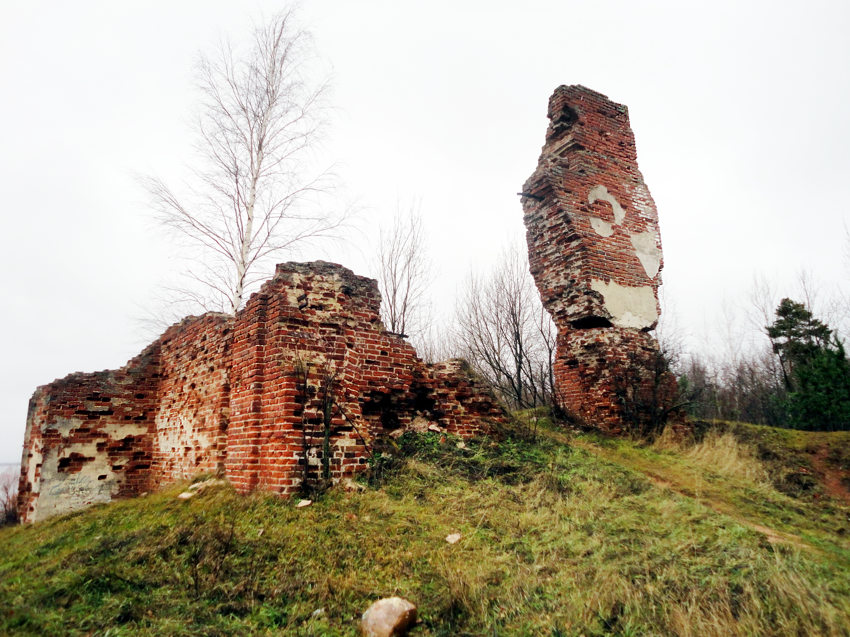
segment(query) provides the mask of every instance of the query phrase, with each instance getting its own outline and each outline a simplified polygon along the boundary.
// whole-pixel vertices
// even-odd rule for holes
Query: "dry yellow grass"
[[[695,444],[688,444],[676,438],[668,428],[652,446],[658,450],[678,452],[685,459],[707,471],[765,486],[769,483],[768,471],[758,458],[755,450],[752,446],[742,442],[731,432],[710,431],[701,441]]]

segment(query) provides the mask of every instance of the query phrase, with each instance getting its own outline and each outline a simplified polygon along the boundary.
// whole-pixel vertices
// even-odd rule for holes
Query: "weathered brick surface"
[[[326,397],[333,403],[330,415],[331,456],[329,461],[332,478],[350,476],[367,462],[366,446],[372,435],[361,415],[359,399],[369,385],[404,385],[406,358],[389,345],[404,346],[407,360],[415,358],[415,353],[404,343],[381,345],[383,331],[377,311],[379,299],[373,282],[336,265],[318,262],[310,264],[279,264],[275,277],[253,296],[236,318],[237,329],[234,340],[227,473],[234,485],[243,492],[257,487],[284,494],[298,490],[303,479],[320,480],[325,422],[323,402]],[[378,369],[379,359],[383,359],[383,369]]]
[[[378,436],[409,426],[414,419],[435,423],[444,431],[466,437],[482,433],[505,416],[490,392],[461,360],[427,366],[404,339],[385,331],[379,317],[380,300],[376,283],[333,263],[280,264],[275,274],[235,317],[212,313],[187,319],[172,327],[121,370],[69,376],[37,390],[29,406],[18,508],[23,521],[32,521],[116,497],[131,496],[201,472],[224,472],[239,491],[262,489],[286,495],[321,480],[327,426],[329,474],[332,481],[351,476],[366,466],[371,446]]]
[[[484,424],[493,421],[502,421],[504,417],[503,409],[492,399],[492,394],[484,381],[473,371],[468,362],[462,359],[454,359],[429,366],[431,378],[428,384],[431,398],[436,406],[436,421],[449,431],[467,437],[488,433]]]
[[[549,125],[537,169],[523,187],[523,204],[531,270],[544,304],[558,327],[558,350],[555,371],[559,399],[567,410],[586,422],[608,429],[620,429],[623,415],[622,392],[614,391],[614,384],[635,373],[633,362],[659,350],[656,341],[647,332],[656,326],[659,314],[658,289],[663,264],[656,207],[638,169],[635,143],[626,108],[583,86],[560,86],[550,98],[548,111]]]
[[[330,474],[333,480],[351,476],[367,464],[369,444],[378,436],[408,426],[417,415],[441,426],[446,432],[469,437],[487,430],[489,420],[502,419],[504,414],[491,396],[464,366],[452,361],[433,367],[424,364],[405,340],[384,330],[379,313],[380,299],[375,282],[334,264],[320,262],[307,264],[288,263],[279,265],[276,274],[236,317],[231,378],[231,417],[228,430],[227,475],[238,489],[246,491],[257,487],[284,494],[299,490],[304,479],[313,482],[321,479],[325,425],[324,398],[331,396],[333,404],[329,414]]]
[[[76,373],[36,390],[29,405],[19,487],[19,513],[22,520],[31,521],[97,502],[109,501],[112,497],[137,494],[150,488],[150,470],[153,457],[152,438],[152,416],[155,409],[158,381],[159,348],[155,343],[121,370],[88,374]]]
[[[233,318],[227,315],[211,313],[201,317],[187,319],[168,329],[157,342],[160,352],[158,374],[157,400],[154,412],[154,433],[151,479],[153,485],[187,478],[200,472],[211,473],[223,468],[226,451],[226,434],[229,411],[229,350],[233,328]]]

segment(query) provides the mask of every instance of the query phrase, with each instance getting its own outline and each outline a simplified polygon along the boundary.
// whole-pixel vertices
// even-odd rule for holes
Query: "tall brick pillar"
[[[558,348],[555,373],[559,401],[568,412],[589,424],[615,431],[630,423],[655,418],[672,399],[674,387],[669,373],[657,370],[658,344],[649,332],[659,319],[658,290],[663,260],[656,207],[638,168],[634,136],[630,127],[627,108],[588,88],[577,86],[559,86],[549,100],[548,117],[550,121],[537,169],[523,186],[522,198],[531,270],[544,304],[558,327]]]

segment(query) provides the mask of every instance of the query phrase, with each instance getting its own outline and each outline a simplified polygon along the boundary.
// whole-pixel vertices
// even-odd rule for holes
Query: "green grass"
[[[418,604],[422,622],[413,635],[769,635],[850,634],[850,552],[848,508],[832,500],[790,496],[775,489],[755,447],[748,443],[712,451],[684,445],[645,445],[558,430],[543,422],[536,441],[509,438],[468,443],[465,449],[432,435],[402,437],[398,451],[380,461],[371,486],[364,492],[329,491],[310,507],[296,509],[293,502],[261,494],[239,496],[226,487],[208,489],[189,501],[176,500],[179,487],[27,526],[0,530],[0,634],[79,635],[223,635],[242,634],[355,635],[359,615],[377,597],[398,594]],[[722,464],[711,453],[740,455],[737,462]],[[463,535],[456,545],[444,538],[455,531]]]

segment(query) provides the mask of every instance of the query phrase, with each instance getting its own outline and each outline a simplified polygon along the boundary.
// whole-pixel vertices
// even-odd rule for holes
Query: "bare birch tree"
[[[207,293],[195,293],[194,302],[234,313],[240,308],[250,287],[267,277],[272,260],[309,240],[331,236],[345,217],[326,211],[313,212],[314,196],[327,191],[330,176],[324,172],[309,176],[305,171],[311,149],[323,125],[323,98],[327,84],[312,81],[305,69],[310,49],[308,34],[297,27],[291,10],[255,28],[249,51],[239,56],[229,42],[222,43],[215,57],[203,57],[199,62],[198,83],[203,98],[197,125],[200,165],[193,170],[195,182],[179,195],[158,177],[145,180],[164,224],[186,239],[198,252],[198,262],[190,270],[189,277],[206,287]]]

